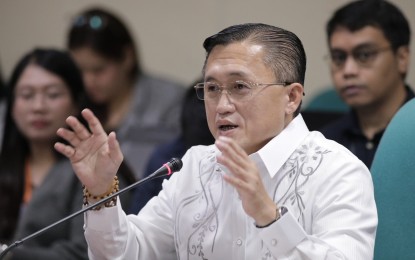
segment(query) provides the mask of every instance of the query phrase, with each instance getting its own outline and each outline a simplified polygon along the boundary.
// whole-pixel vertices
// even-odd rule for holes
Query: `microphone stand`
[[[148,181],[159,177],[163,177],[171,174],[172,172],[165,173],[160,175],[160,170],[164,167],[162,167],[152,174],[141,180],[132,184],[105,198],[74,213],[60,220],[55,222],[48,226],[32,234],[21,239],[16,241],[5,249],[5,250],[0,253],[0,260],[11,250],[16,247],[23,243],[27,240],[36,237],[46,231],[62,223],[83,213],[99,205],[104,203],[121,194],[139,185]]]

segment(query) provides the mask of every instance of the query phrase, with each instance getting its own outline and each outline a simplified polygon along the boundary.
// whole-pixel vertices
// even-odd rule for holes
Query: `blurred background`
[[[67,31],[75,15],[85,8],[96,6],[102,6],[120,16],[134,34],[143,67],[146,71],[178,81],[186,85],[190,84],[201,72],[205,54],[201,43],[205,38],[232,24],[251,22],[262,22],[278,26],[292,31],[297,34],[304,44],[308,59],[305,87],[306,95],[304,101],[305,105],[318,92],[332,85],[325,56],[328,52],[326,43],[325,26],[334,9],[350,1],[346,0],[315,0],[311,1],[297,0],[211,0],[207,1],[189,0],[166,1],[162,0],[73,0],[69,1],[55,0],[0,0],[0,67],[5,81],[9,78],[13,66],[21,55],[35,46],[65,48]],[[405,13],[411,25],[413,34],[415,26],[415,0],[391,0]],[[415,86],[415,52],[413,35],[411,41],[411,67],[407,80],[410,85]]]

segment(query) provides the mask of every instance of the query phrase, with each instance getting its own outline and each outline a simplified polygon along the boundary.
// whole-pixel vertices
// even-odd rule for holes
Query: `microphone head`
[[[182,168],[183,164],[181,159],[179,158],[172,158],[168,163],[170,166],[172,172],[176,172],[180,170]]]

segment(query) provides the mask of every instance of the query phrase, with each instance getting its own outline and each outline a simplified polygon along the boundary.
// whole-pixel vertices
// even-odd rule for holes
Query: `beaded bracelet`
[[[97,196],[90,193],[89,192],[85,186],[83,186],[83,203],[84,207],[89,205],[88,199],[92,199],[98,201],[108,197],[115,193],[119,191],[119,181],[117,176],[115,176],[111,188],[106,193]],[[117,198],[116,196],[100,205],[96,206],[91,210],[99,210],[102,208],[102,204],[104,207],[111,207],[116,206],[117,202]]]

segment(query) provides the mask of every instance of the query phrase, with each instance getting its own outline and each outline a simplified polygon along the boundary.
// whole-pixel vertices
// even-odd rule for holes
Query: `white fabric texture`
[[[219,152],[215,145],[192,147],[183,158],[183,168],[163,184],[163,190],[147,204],[139,214],[126,216],[120,206],[87,212],[85,216],[86,238],[89,245],[90,259],[249,259],[372,259],[377,223],[377,213],[374,199],[371,175],[366,166],[344,147],[333,141],[327,140],[320,132],[309,132],[300,114],[283,131],[260,150],[249,157],[257,163],[265,188],[278,206],[284,206],[289,210],[282,218],[266,228],[256,228],[253,220],[244,211],[237,193],[234,188],[223,180],[223,174],[229,174],[216,161],[216,156]]]

